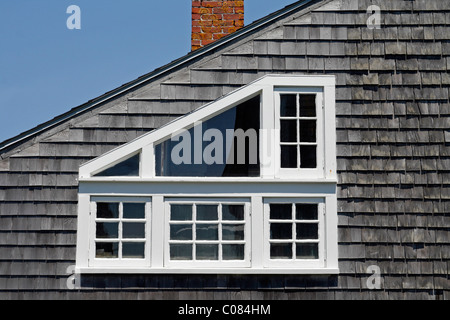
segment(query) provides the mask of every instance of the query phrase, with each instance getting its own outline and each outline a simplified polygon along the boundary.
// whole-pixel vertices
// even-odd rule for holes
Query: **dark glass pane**
[[[271,259],[291,259],[293,258],[292,245],[291,243],[283,243],[277,244],[279,243],[275,244],[271,244],[270,247],[270,255]]]
[[[218,205],[198,205],[196,206],[197,214],[197,221],[217,221],[218,219]]]
[[[316,121],[314,120],[301,120],[300,123],[300,142],[316,142],[317,138],[316,137]]]
[[[170,259],[173,260],[193,260],[193,248],[191,244],[171,244],[170,247]]]
[[[300,95],[300,116],[303,117],[316,117],[316,95]]]
[[[317,147],[315,146],[301,146],[300,149],[300,160],[301,164],[300,167],[303,168],[316,168],[317,166],[317,158],[316,160]]]
[[[202,177],[260,177],[259,150],[260,106],[260,97],[257,96],[202,123],[195,128],[191,128],[183,135],[173,141],[169,139],[155,147],[156,166],[155,171],[157,176],[179,176]],[[213,128],[215,133],[211,136],[211,141],[203,141],[204,133]]]
[[[117,239],[118,237],[118,229],[119,223],[102,223],[98,222],[96,225],[96,237],[100,239]]]
[[[244,205],[223,205],[222,208],[222,220],[231,221],[243,221],[245,217],[245,210]]]
[[[292,223],[271,223],[270,226],[270,239],[292,239]]]
[[[123,176],[139,176],[140,157],[140,153],[122,162],[95,175],[95,176],[100,177]]]
[[[135,259],[144,259],[145,257],[145,243],[123,243],[122,246],[122,258]]]
[[[192,226],[191,224],[177,224],[175,225],[171,225],[170,228],[170,239],[173,240],[192,240],[193,237]]]
[[[317,259],[319,258],[318,249],[318,244],[301,244],[297,243],[296,246],[296,258],[299,259]]]
[[[97,218],[100,219],[118,219],[119,217],[119,203],[97,203]]]
[[[281,167],[284,168],[298,168],[297,157],[297,146],[281,146]]]
[[[196,240],[217,240],[219,239],[218,234],[218,224],[197,224],[196,227]]]
[[[191,221],[192,219],[192,205],[173,205],[172,203],[171,208],[171,220],[174,221]]]
[[[281,110],[280,111],[280,116],[283,117],[296,117],[297,115],[297,95],[295,94],[281,94],[280,97],[281,101],[280,106]]]
[[[126,219],[145,219],[145,203],[123,203],[123,218]]]
[[[166,141],[164,142],[159,144],[154,147],[155,157],[155,175],[158,176],[170,176],[168,173],[171,171],[169,165],[170,167],[170,154],[168,154],[169,149],[170,145],[170,141]]]
[[[299,220],[317,220],[318,218],[318,204],[296,204],[296,219]]]
[[[123,238],[128,239],[141,239],[145,238],[145,223],[123,223]]]
[[[260,97],[258,96],[240,105],[236,108],[236,119],[233,128],[235,132],[235,136],[230,143],[231,148],[225,147],[225,158],[226,166],[222,176],[237,177],[260,177],[259,137],[260,139]],[[228,137],[224,145],[229,144]]]
[[[98,243],[100,242],[96,243],[96,258],[118,258],[119,247],[119,243]]]
[[[281,219],[285,220],[288,219],[292,219],[292,204],[270,204],[270,219]]]
[[[223,260],[244,260],[245,258],[245,244],[233,245],[224,244],[222,247]]]
[[[297,223],[296,226],[296,239],[299,240],[313,240],[318,239],[318,224],[314,223],[304,223],[306,224],[301,223]]]
[[[196,259],[199,260],[218,260],[219,254],[219,250],[218,245],[210,244],[197,244],[196,247]]]
[[[244,240],[244,225],[233,225],[223,224],[222,227],[222,240]]]
[[[280,138],[281,142],[297,142],[297,120],[281,120],[281,127]]]

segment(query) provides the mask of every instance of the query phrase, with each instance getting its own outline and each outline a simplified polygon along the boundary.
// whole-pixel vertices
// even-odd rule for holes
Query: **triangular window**
[[[203,177],[260,177],[259,146],[260,118],[260,96],[258,95],[203,122],[196,122],[194,127],[176,134],[170,138],[155,146],[155,170],[156,176],[174,177],[178,176]]]
[[[94,175],[96,177],[119,177],[123,176],[130,177],[138,177],[140,172],[140,154],[137,154],[113,166]]]

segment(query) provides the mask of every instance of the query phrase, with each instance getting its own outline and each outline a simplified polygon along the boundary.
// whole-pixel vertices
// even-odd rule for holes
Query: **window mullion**
[[[157,196],[153,196],[152,203],[152,211],[151,220],[152,218],[151,229],[152,229],[151,236],[150,244],[152,248],[151,251],[151,266],[154,268],[163,268],[165,259],[169,258],[164,256],[165,248],[165,240],[168,243],[168,238],[170,234],[170,227],[162,227],[167,225],[165,219],[170,219],[166,214],[170,211],[165,209],[164,197],[160,195],[155,195]],[[169,251],[168,244],[167,245],[167,254]]]
[[[299,119],[300,117],[300,96],[298,93],[296,96],[296,117],[297,117],[296,121],[297,127],[296,125],[297,133],[296,131],[297,137],[297,147],[296,145],[297,151],[297,168],[301,168],[301,164],[300,143],[301,142],[300,135],[300,123],[301,123]]]
[[[223,228],[222,223],[223,219],[222,212],[222,203],[218,204],[218,237],[219,241],[218,248],[218,256],[219,262],[222,262],[223,258],[222,237],[222,230]]]
[[[123,258],[123,245],[122,241],[123,237],[123,202],[120,202],[119,205],[119,228],[118,232],[119,250],[119,255],[118,253],[119,259],[121,259]]]
[[[296,210],[295,208],[296,204],[294,203],[293,202],[291,207],[292,229],[292,258],[294,262],[296,259],[296,242],[297,236],[296,231],[296,221],[295,223],[296,218],[295,214]]]
[[[194,202],[193,206],[193,210],[192,215],[193,213],[192,222],[192,233],[193,247],[192,249],[193,261],[197,261],[197,236],[196,232],[197,226],[197,206]]]

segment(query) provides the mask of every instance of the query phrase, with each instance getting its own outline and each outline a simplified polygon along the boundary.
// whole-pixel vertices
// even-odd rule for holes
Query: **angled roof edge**
[[[274,21],[282,18],[300,9],[303,9],[310,5],[324,1],[325,0],[301,0],[256,21],[232,34],[195,51],[193,51],[182,57],[171,62],[166,65],[121,86],[81,105],[72,109],[69,111],[48,121],[5,141],[0,143],[0,153],[12,148],[16,145],[33,137],[40,133],[55,127],[72,118],[96,107],[109,100],[158,77],[177,68],[184,64],[193,60],[233,41],[252,33],[258,29],[262,28]]]
[[[329,88],[335,86],[335,75],[298,75],[292,74],[286,75],[274,74],[266,75],[223,96],[193,111],[135,139],[111,150],[98,157],[86,162],[80,166],[79,176],[80,180],[88,179],[93,175],[114,165],[126,159],[131,155],[140,152],[145,153],[145,160],[141,161],[148,165],[153,162],[151,158],[154,151],[149,151],[147,147],[179,134],[180,130],[187,129],[193,126],[198,122],[207,120],[222,112],[258,95],[273,94],[274,87],[320,87]],[[146,173],[150,172],[146,169]]]

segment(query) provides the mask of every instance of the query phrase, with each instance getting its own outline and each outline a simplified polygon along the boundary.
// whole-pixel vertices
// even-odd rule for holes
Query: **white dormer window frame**
[[[303,274],[332,274],[338,272],[337,255],[336,141],[335,120],[335,76],[269,75],[255,81],[193,112],[105,154],[81,166],[79,173],[78,237],[77,244],[77,273],[203,273],[278,274],[282,273]],[[174,133],[190,129],[200,121],[211,119],[257,96],[260,96],[259,176],[218,177],[174,176],[158,176],[155,169],[156,146],[172,137]],[[143,221],[123,219],[123,202],[145,203],[145,238],[122,240],[122,226]],[[99,240],[95,229],[98,224],[110,222],[95,216],[99,198],[119,205],[120,215],[109,224],[120,229],[107,240]],[[185,221],[171,217],[171,204],[176,202],[191,204],[194,212]],[[118,166],[122,172],[128,172],[120,164],[138,155],[139,167],[129,169],[133,174],[117,176],[103,175]],[[222,211],[231,202],[240,203],[245,209],[237,221],[227,220]],[[196,208],[203,203],[217,206],[217,211],[209,218],[201,217]],[[284,202],[289,210],[284,217],[272,216],[271,209]],[[281,114],[281,96],[293,101],[290,114]],[[290,167],[286,167],[283,152],[285,145],[293,152]],[[95,246],[96,242],[114,242],[114,252],[104,252],[113,246],[104,244],[102,254]],[[184,247],[189,248],[191,256],[177,256],[174,251]],[[314,208],[313,218],[303,217],[302,208]],[[288,239],[276,237],[284,228],[292,229]],[[141,259],[129,258],[138,249],[143,250],[145,243],[145,253]],[[303,113],[303,105],[309,104]],[[283,127],[287,122],[289,129]],[[312,203],[318,206],[306,206]]]

